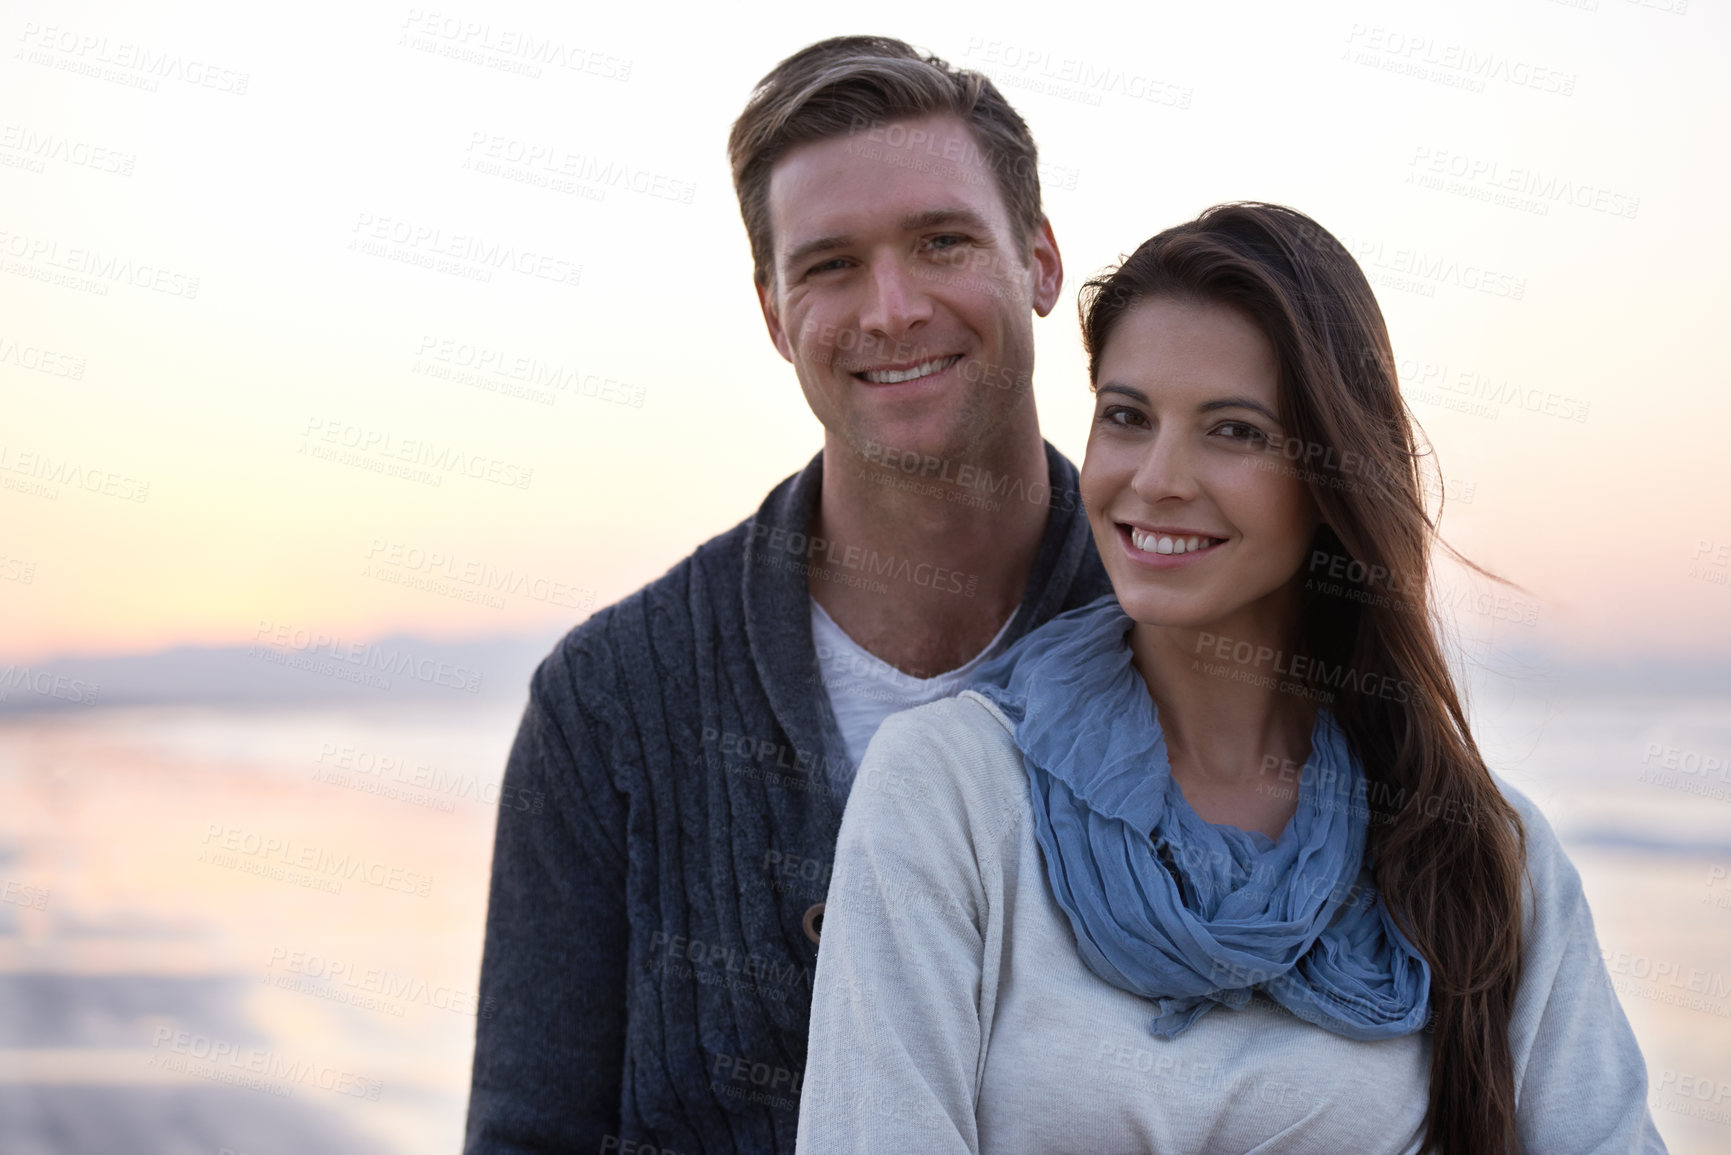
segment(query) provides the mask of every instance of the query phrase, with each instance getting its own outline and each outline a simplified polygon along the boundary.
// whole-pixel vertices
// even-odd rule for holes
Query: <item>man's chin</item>
[[[952,471],[960,465],[967,441],[960,431],[947,428],[934,428],[930,422],[874,422],[853,425],[847,440],[854,450],[870,464],[912,473],[939,473],[946,462]]]

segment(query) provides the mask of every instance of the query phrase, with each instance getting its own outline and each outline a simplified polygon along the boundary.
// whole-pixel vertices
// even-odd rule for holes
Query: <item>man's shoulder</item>
[[[658,634],[686,632],[690,627],[693,596],[713,597],[719,589],[737,591],[744,558],[744,546],[749,537],[753,518],[749,518],[713,536],[652,580],[618,600],[599,609],[567,631],[553,647],[536,673],[537,682],[550,665],[555,671],[599,675],[625,662],[647,658]]]

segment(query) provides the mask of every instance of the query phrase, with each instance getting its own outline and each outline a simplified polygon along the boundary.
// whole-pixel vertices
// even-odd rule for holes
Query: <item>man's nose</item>
[[[874,260],[868,273],[859,321],[861,331],[900,340],[932,316],[932,303],[924,285],[903,260],[893,258]]]

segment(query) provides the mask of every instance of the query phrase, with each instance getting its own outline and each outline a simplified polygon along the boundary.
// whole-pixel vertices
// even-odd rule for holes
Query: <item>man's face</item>
[[[1009,426],[1008,417],[1022,405],[1032,406],[1032,313],[1048,314],[1062,285],[1061,263],[1049,226],[1042,224],[1025,263],[992,173],[964,121],[945,115],[910,120],[800,146],[779,160],[771,172],[768,201],[774,263],[771,284],[758,290],[766,321],[778,351],[794,366],[811,409],[830,435],[863,451],[870,444],[965,461]]]

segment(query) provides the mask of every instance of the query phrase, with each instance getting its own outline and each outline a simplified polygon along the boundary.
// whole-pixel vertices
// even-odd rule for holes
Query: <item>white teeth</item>
[[[860,374],[869,382],[879,384],[891,384],[909,381],[938,372],[952,364],[960,355],[935,359],[905,370],[889,370],[871,371]]]
[[[1166,555],[1178,555],[1198,550],[1217,544],[1222,540],[1202,536],[1174,537],[1147,533],[1137,529],[1131,529],[1132,544],[1139,550]]]

